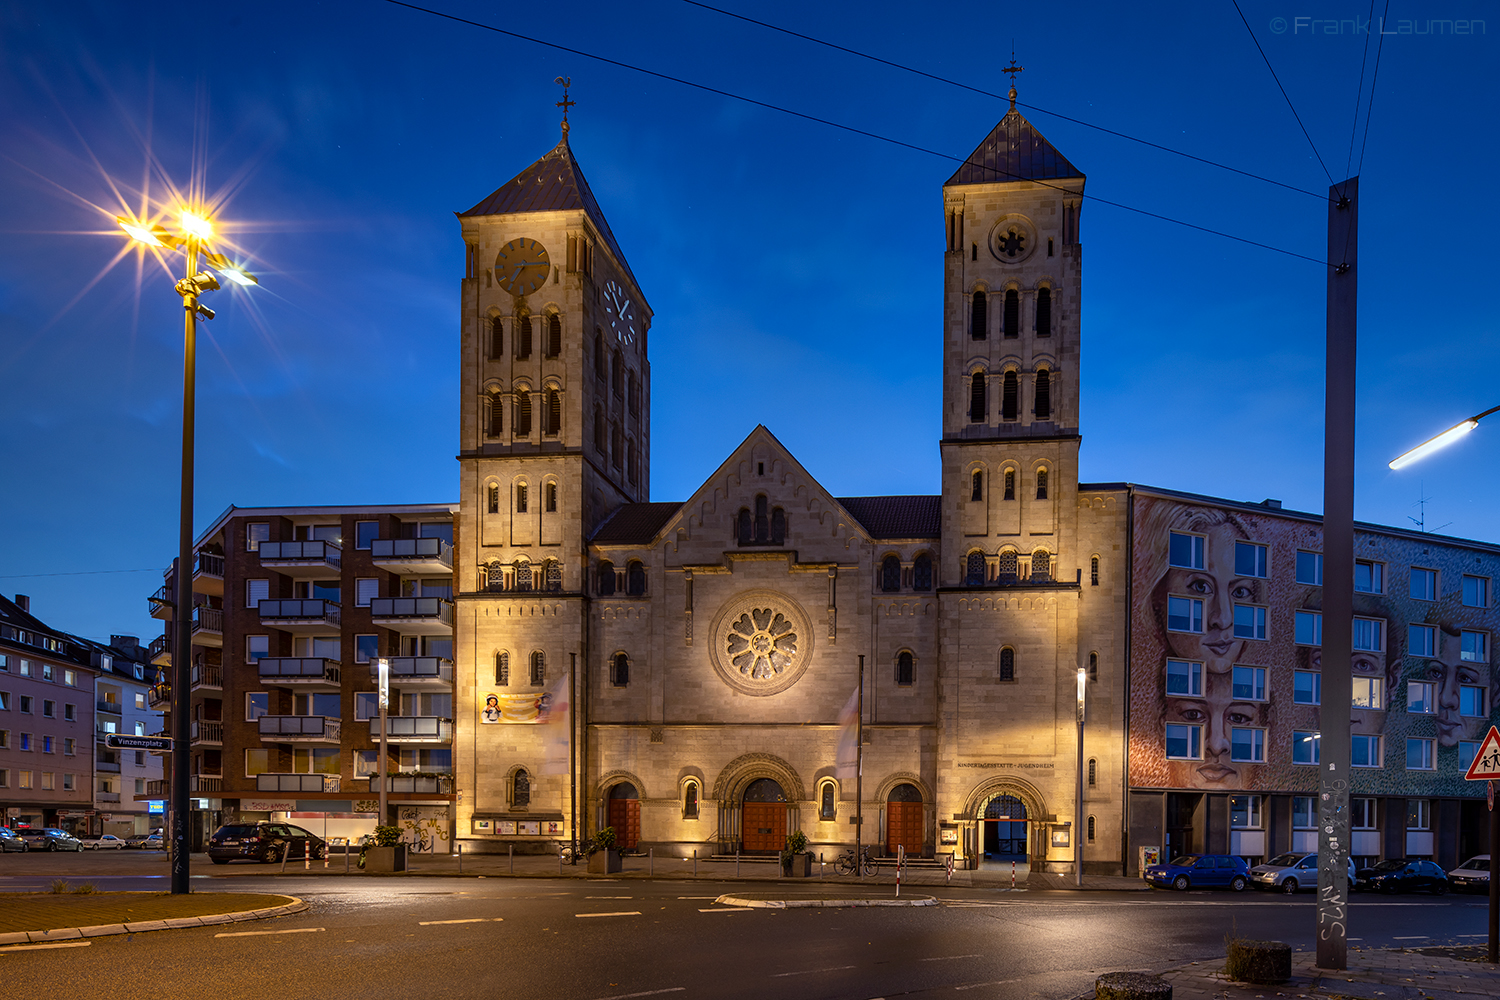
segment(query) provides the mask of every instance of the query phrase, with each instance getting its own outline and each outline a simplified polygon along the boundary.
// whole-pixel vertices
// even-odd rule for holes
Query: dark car
[[[309,831],[287,823],[262,821],[254,823],[224,825],[211,836],[207,852],[210,860],[216,864],[226,864],[233,860],[252,860],[263,863],[282,860],[284,856],[289,859],[302,859],[308,857],[320,860],[326,858],[328,849],[325,841]]]
[[[26,852],[29,846],[27,841],[8,827],[0,826],[0,853],[7,852]]]
[[[1144,879],[1154,886],[1186,890],[1190,888],[1229,888],[1236,892],[1244,890],[1249,883],[1249,870],[1244,858],[1228,855],[1184,855],[1167,863],[1148,866]]]
[[[1448,879],[1452,888],[1456,891],[1481,892],[1487,893],[1489,888],[1490,868],[1490,855],[1484,854],[1469,859],[1448,873]]]
[[[50,851],[83,851],[83,845],[80,840],[63,830],[55,828],[31,828],[24,835],[30,849]]]
[[[1433,861],[1413,859],[1389,859],[1358,872],[1361,884],[1371,891],[1391,893],[1418,891],[1429,891],[1438,895],[1446,893],[1449,888],[1447,873]]]

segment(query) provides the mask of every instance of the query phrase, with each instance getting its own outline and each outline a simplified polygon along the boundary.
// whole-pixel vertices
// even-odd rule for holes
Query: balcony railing
[[[440,538],[415,538],[411,539],[376,539],[371,541],[371,559],[374,564],[398,572],[415,574],[452,572],[452,544]]]
[[[170,782],[164,779],[151,779],[146,782],[146,795],[149,797],[157,797],[162,798],[167,797],[170,793]]]
[[[96,711],[100,713],[119,715],[123,714],[121,703],[117,701],[103,700],[96,701]]]
[[[94,796],[95,802],[112,803],[117,803],[121,801],[121,793],[117,792],[101,791],[95,791]]]
[[[192,621],[192,628],[195,635],[200,632],[222,634],[223,628],[223,613],[221,609],[213,608],[203,605],[197,605],[194,609]]]
[[[339,686],[341,669],[338,661],[325,658],[263,658],[258,663],[258,672],[262,683],[305,686],[316,685]]]
[[[321,599],[264,599],[259,601],[259,617],[265,622],[305,622],[328,625],[337,628],[341,626],[341,607],[336,603]]]
[[[387,740],[399,742],[451,742],[452,722],[446,718],[418,716],[397,716],[387,718]],[[380,720],[374,717],[370,722],[370,738],[377,742],[380,737]]]
[[[195,576],[223,577],[225,568],[225,556],[203,552],[198,552],[197,557],[197,563],[195,571]]]
[[[389,679],[392,684],[417,684],[429,682],[451,685],[453,673],[453,661],[445,658],[429,656],[388,657]],[[375,661],[370,662],[372,680],[378,678],[379,668]]]
[[[223,723],[216,721],[193,721],[190,725],[190,743],[199,743],[222,744],[223,738]]]
[[[169,708],[171,701],[171,687],[167,684],[161,684],[150,687],[148,691],[148,704],[153,709],[165,707]]]
[[[191,669],[191,689],[196,690],[201,688],[210,689],[222,689],[222,666],[214,664],[195,664]]]
[[[222,775],[214,775],[198,774],[189,776],[189,792],[194,793],[218,793],[222,791]]]
[[[324,566],[336,568],[341,565],[341,548],[330,542],[318,540],[304,541],[260,542],[258,551],[262,565],[293,566],[299,565],[315,568]]]
[[[258,731],[261,739],[276,742],[339,742],[341,737],[341,720],[322,716],[278,716],[268,715],[258,718]]]
[[[401,774],[387,776],[387,792],[398,793],[453,794],[453,779],[446,775]],[[380,787],[380,776],[372,776],[368,779],[370,792],[378,794]]]
[[[388,597],[371,599],[370,611],[372,619],[392,621],[397,624],[438,626],[451,632],[453,620],[453,605],[451,601],[435,597]]]
[[[96,759],[95,770],[101,772],[116,773],[120,773],[121,766],[117,755],[101,753]]]
[[[170,663],[172,639],[170,633],[165,633],[152,640],[148,647],[148,659],[153,665],[164,666]]]
[[[263,773],[256,776],[256,790],[260,792],[336,792],[340,790],[340,777],[332,775],[281,773]]]
[[[175,596],[171,591],[170,586],[163,584],[148,600],[148,609],[151,616],[160,620],[171,620],[173,616],[173,610],[175,606]]]

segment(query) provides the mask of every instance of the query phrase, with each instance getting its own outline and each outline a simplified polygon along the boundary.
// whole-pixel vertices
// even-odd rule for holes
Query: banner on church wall
[[[521,694],[511,693],[489,693],[484,696],[481,708],[481,724],[544,724],[548,722],[555,696],[551,690]]]

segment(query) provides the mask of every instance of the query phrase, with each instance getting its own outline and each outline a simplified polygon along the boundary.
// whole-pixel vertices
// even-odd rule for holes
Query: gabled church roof
[[[583,209],[597,226],[601,236],[617,261],[636,284],[633,274],[572,152],[565,133],[557,146],[468,211],[459,213],[459,217],[484,216]]]
[[[670,518],[682,508],[682,502],[639,502],[621,504],[597,529],[589,541],[593,544],[612,544],[645,545],[653,541],[657,534]]]
[[[838,503],[865,528],[873,539],[937,539],[941,532],[941,495],[894,495],[888,496],[847,497],[836,498]]]
[[[990,183],[1023,180],[1045,180],[1085,176],[1046,140],[1034,126],[1013,106],[944,186]]]

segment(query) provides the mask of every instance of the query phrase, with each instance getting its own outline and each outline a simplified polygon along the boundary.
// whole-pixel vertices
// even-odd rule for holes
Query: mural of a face
[[[1439,657],[1424,659],[1411,679],[1427,681],[1435,685],[1438,743],[1442,746],[1454,746],[1462,740],[1480,740],[1488,727],[1488,719],[1461,716],[1460,687],[1468,685],[1480,686],[1488,690],[1490,683],[1490,668],[1484,664],[1463,661],[1461,657],[1461,636],[1446,624],[1438,628]]]
[[[1234,700],[1231,675],[1208,673],[1206,677],[1206,696],[1200,699],[1172,697],[1166,698],[1164,722],[1202,726],[1203,736],[1203,759],[1199,761],[1171,761],[1173,786],[1201,789],[1230,789],[1251,786],[1257,764],[1232,761],[1232,729],[1242,727],[1267,729],[1269,738],[1270,709],[1268,703]]]
[[[1234,563],[1235,541],[1246,537],[1234,523],[1225,522],[1208,528],[1205,565],[1203,570],[1168,567],[1153,596],[1159,621],[1165,625],[1167,618],[1167,599],[1169,595],[1195,598],[1203,602],[1203,633],[1164,631],[1163,636],[1171,656],[1204,661],[1209,673],[1228,672],[1245,648],[1245,641],[1233,635],[1234,603],[1258,603],[1262,601],[1262,580],[1236,576]]]

